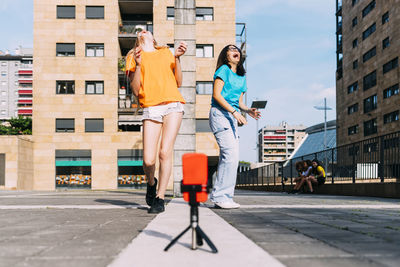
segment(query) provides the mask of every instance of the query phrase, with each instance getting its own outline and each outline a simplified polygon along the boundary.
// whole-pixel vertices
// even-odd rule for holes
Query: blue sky
[[[323,111],[314,110],[313,106],[323,104],[323,98],[327,97],[327,104],[334,109],[327,113],[328,120],[335,119],[336,115],[335,106],[335,69],[336,65],[335,46],[335,1],[317,0],[260,0],[254,1],[236,0],[237,22],[246,22],[248,30],[247,34],[248,52],[247,72],[248,90],[248,106],[254,100],[268,100],[267,108],[262,112],[262,118],[259,122],[259,127],[267,125],[277,125],[284,120],[289,124],[302,124],[307,127],[324,121]],[[240,160],[255,161],[257,153],[255,149],[256,123],[250,117],[248,125],[240,128]]]
[[[0,0],[0,50],[4,51],[8,49],[12,53],[14,53],[16,48],[20,45],[24,47],[33,47],[33,0]]]
[[[246,22],[248,29],[247,35],[248,49],[247,75],[248,83],[248,106],[252,100],[268,100],[267,108],[263,111],[259,126],[276,125],[283,121],[293,124],[302,124],[309,126],[323,121],[323,112],[315,110],[312,106],[324,104],[322,99],[326,96],[328,105],[334,109],[328,112],[328,120],[335,119],[336,114],[335,105],[335,1],[317,0],[236,0],[237,22]],[[32,28],[33,14],[33,0],[0,0],[0,50],[9,49],[12,53],[18,45],[32,48],[33,38]],[[255,139],[256,135],[256,122],[249,117],[249,125],[240,128],[241,139],[240,144],[241,151],[240,160],[256,161]]]

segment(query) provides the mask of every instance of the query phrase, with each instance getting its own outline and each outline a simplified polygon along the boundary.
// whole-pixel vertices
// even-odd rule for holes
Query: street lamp
[[[261,109],[265,109],[267,102],[267,100],[254,100],[251,105],[251,108],[255,108],[259,110]],[[258,119],[256,119],[256,144],[257,158],[256,156],[257,162],[259,162],[258,158],[259,154],[257,149],[259,148],[258,135]]]
[[[320,110],[324,110],[324,149],[325,161],[324,159],[325,165],[325,171],[327,171],[327,157],[326,152],[327,146],[326,142],[327,142],[326,138],[327,126],[327,110],[332,110],[332,108],[328,107],[327,106],[326,102],[326,98],[324,98],[324,106],[314,106],[315,109]]]

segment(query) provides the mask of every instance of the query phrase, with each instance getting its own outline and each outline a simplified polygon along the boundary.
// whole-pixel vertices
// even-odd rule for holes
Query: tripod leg
[[[213,253],[217,253],[218,251],[214,244],[212,242],[208,237],[202,230],[198,225],[196,228],[197,233],[203,238],[210,247],[211,248]]]
[[[164,251],[166,251],[177,242],[179,238],[185,234],[190,228],[191,230],[191,226],[190,224],[187,228],[176,237],[165,247]]]
[[[197,245],[200,246],[204,245],[203,244],[203,239],[196,226]]]

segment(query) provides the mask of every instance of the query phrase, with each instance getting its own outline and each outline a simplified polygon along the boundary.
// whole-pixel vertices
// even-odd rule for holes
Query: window
[[[104,6],[86,6],[86,18],[89,19],[104,19]]]
[[[399,121],[399,110],[392,112],[384,115],[384,124],[390,123],[392,122]]]
[[[354,19],[353,17],[352,23],[352,27],[355,27],[358,23],[358,19],[356,16]]]
[[[212,132],[212,131],[209,125],[209,120],[207,119],[196,119],[196,133],[199,132]]]
[[[353,113],[358,112],[358,103],[357,103],[349,107],[348,108],[348,113],[349,115]]]
[[[388,36],[387,38],[386,38],[382,41],[382,45],[383,49],[384,49],[390,46],[390,40]]]
[[[352,6],[356,5],[359,1],[360,0],[352,0]]]
[[[388,22],[389,22],[389,11],[385,13],[382,17],[382,24],[384,24]]]
[[[3,96],[7,96],[7,92],[6,91],[2,91],[1,94]]]
[[[7,66],[7,62],[3,61],[1,62],[1,66]]]
[[[1,105],[5,106],[7,104],[5,100],[2,100],[1,103]]]
[[[365,40],[367,38],[376,31],[376,23],[373,24],[363,32],[363,40]]]
[[[364,122],[364,136],[372,135],[377,133],[377,122],[376,118]]]
[[[353,61],[353,69],[357,69],[358,67],[358,60],[354,60],[356,61]]]
[[[211,21],[213,20],[213,8],[199,7],[197,8],[196,9],[196,20],[200,20]]]
[[[104,132],[104,119],[85,119],[85,132]]]
[[[383,91],[383,98],[386,99],[399,94],[399,84],[396,84],[388,88]]]
[[[6,71],[2,71],[1,74],[1,76],[5,77],[6,75],[7,77],[7,72]]]
[[[75,92],[75,81],[56,81],[56,94],[74,94]]]
[[[196,57],[204,57],[209,58],[213,57],[213,45],[196,45]]]
[[[363,55],[363,61],[364,63],[376,55],[376,46],[374,47],[368,51]]]
[[[74,119],[56,119],[56,132],[74,132]]]
[[[375,86],[376,86],[377,83],[376,70],[369,74],[365,76],[364,75],[363,82],[363,89],[364,91],[369,89]]]
[[[369,113],[371,111],[376,109],[377,107],[377,96],[376,94],[374,95],[369,97],[365,99],[364,100],[364,113]]]
[[[174,20],[174,16],[175,10],[174,12],[174,7],[167,7],[167,20]]]
[[[398,57],[396,57],[396,58],[383,65],[383,74],[384,74],[398,67]]]
[[[352,44],[353,48],[359,47],[358,46],[358,38],[357,38],[353,40]]]
[[[57,18],[60,19],[74,19],[75,17],[75,6],[63,6],[57,5]]]
[[[104,82],[102,81],[86,81],[86,94],[104,94]]]
[[[358,133],[358,125],[354,125],[356,126],[349,127],[348,130],[348,135],[353,135]]]
[[[363,9],[362,14],[363,17],[367,16],[371,11],[375,8],[376,4],[375,0],[374,0],[370,3]]]
[[[56,56],[75,56],[75,43],[57,43],[56,46]]]
[[[349,86],[348,87],[348,94],[352,93],[353,92],[358,90],[358,82],[356,82],[354,83]]]
[[[104,55],[104,44],[86,44],[86,57],[103,57]]]
[[[196,82],[196,93],[202,95],[211,95],[213,92],[213,82]]]

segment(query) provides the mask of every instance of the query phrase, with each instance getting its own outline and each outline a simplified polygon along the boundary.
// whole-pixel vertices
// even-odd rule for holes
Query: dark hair
[[[238,50],[240,54],[240,60],[237,66],[237,68],[236,73],[240,76],[244,76],[246,72],[243,65],[245,59],[243,57],[242,51],[235,45],[227,45],[222,49],[220,53],[217,61],[217,65],[216,70],[217,70],[223,65],[227,65],[230,69],[231,67],[231,66],[228,61],[227,54],[229,47],[233,46],[238,49]]]
[[[322,167],[321,163],[317,159],[313,159],[312,162],[316,162],[317,163],[317,167],[314,168],[314,165],[312,168],[312,174],[317,175],[318,175],[318,171],[317,170],[320,165]]]
[[[303,166],[303,161],[299,161],[295,163],[295,167],[298,172],[300,172],[302,170]]]

